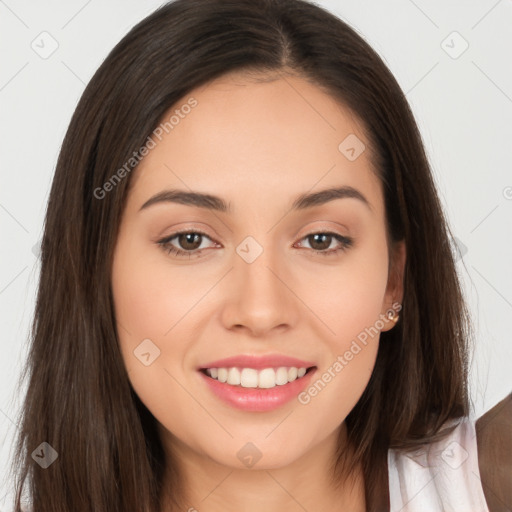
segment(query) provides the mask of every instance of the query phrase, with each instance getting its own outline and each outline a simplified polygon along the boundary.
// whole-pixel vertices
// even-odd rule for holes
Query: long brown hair
[[[112,255],[133,169],[102,199],[96,192],[142,147],[166,111],[195,88],[234,70],[276,73],[291,69],[338,99],[362,121],[374,151],[374,167],[383,187],[389,243],[405,240],[407,255],[401,316],[394,329],[382,333],[376,364],[366,391],[346,419],[349,443],[353,450],[350,467],[340,450],[333,471],[334,480],[361,462],[365,479],[367,510],[376,510],[376,482],[385,481],[385,454],[390,447],[407,449],[441,436],[442,423],[468,414],[467,353],[471,328],[456,271],[449,230],[436,190],[418,128],[402,90],[377,53],[347,24],[323,8],[303,0],[177,0],[159,8],[130,31],[109,54],[86,87],[70,123],[58,159],[47,208],[41,251],[41,269],[29,355],[20,379],[29,379],[22,411],[15,460],[17,512],[25,483],[36,512],[123,511],[158,512],[164,467],[164,454],[155,426],[155,420],[132,389],[119,349],[110,283]],[[59,453],[56,461],[44,470],[30,455],[44,441]]]

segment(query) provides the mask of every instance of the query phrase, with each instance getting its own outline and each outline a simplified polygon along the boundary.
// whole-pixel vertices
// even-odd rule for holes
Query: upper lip
[[[224,368],[237,367],[259,369],[274,367],[287,367],[308,368],[316,365],[314,362],[307,361],[279,354],[271,354],[262,356],[248,355],[239,355],[213,361],[203,365],[199,366],[198,370],[210,368]]]

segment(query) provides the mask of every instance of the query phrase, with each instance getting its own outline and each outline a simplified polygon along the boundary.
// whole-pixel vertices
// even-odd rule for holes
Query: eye
[[[209,236],[202,232],[198,231],[183,231],[174,233],[169,236],[162,239],[156,242],[168,253],[179,257],[182,256],[191,257],[197,255],[203,251],[204,247],[201,248],[201,240],[206,238],[211,240]],[[177,242],[183,249],[177,247],[171,243],[175,238]]]
[[[305,236],[302,240],[307,240],[310,245],[310,247],[316,254],[320,254],[326,256],[333,255],[346,250],[353,246],[353,239],[331,232],[316,232]],[[338,242],[338,247],[333,249],[327,250],[333,242]]]

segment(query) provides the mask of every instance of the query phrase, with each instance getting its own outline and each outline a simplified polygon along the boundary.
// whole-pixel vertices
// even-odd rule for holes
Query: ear
[[[405,241],[402,240],[396,243],[393,248],[390,264],[390,268],[387,286],[383,302],[381,313],[385,326],[381,331],[387,331],[393,328],[396,322],[390,320],[388,315],[393,311],[396,316],[400,314],[404,291],[403,285],[406,259],[406,252]]]

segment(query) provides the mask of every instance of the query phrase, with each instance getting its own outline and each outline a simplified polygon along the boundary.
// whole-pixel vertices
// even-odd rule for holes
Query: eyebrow
[[[143,210],[153,205],[161,203],[176,203],[226,213],[231,213],[231,204],[220,197],[213,195],[197,192],[190,192],[176,189],[162,191],[149,198],[141,207],[139,211]],[[341,187],[325,189],[317,192],[300,194],[293,202],[291,210],[303,210],[322,205],[337,199],[341,199],[352,198],[360,201],[373,211],[372,206],[364,195],[358,190],[350,186],[343,186]]]

